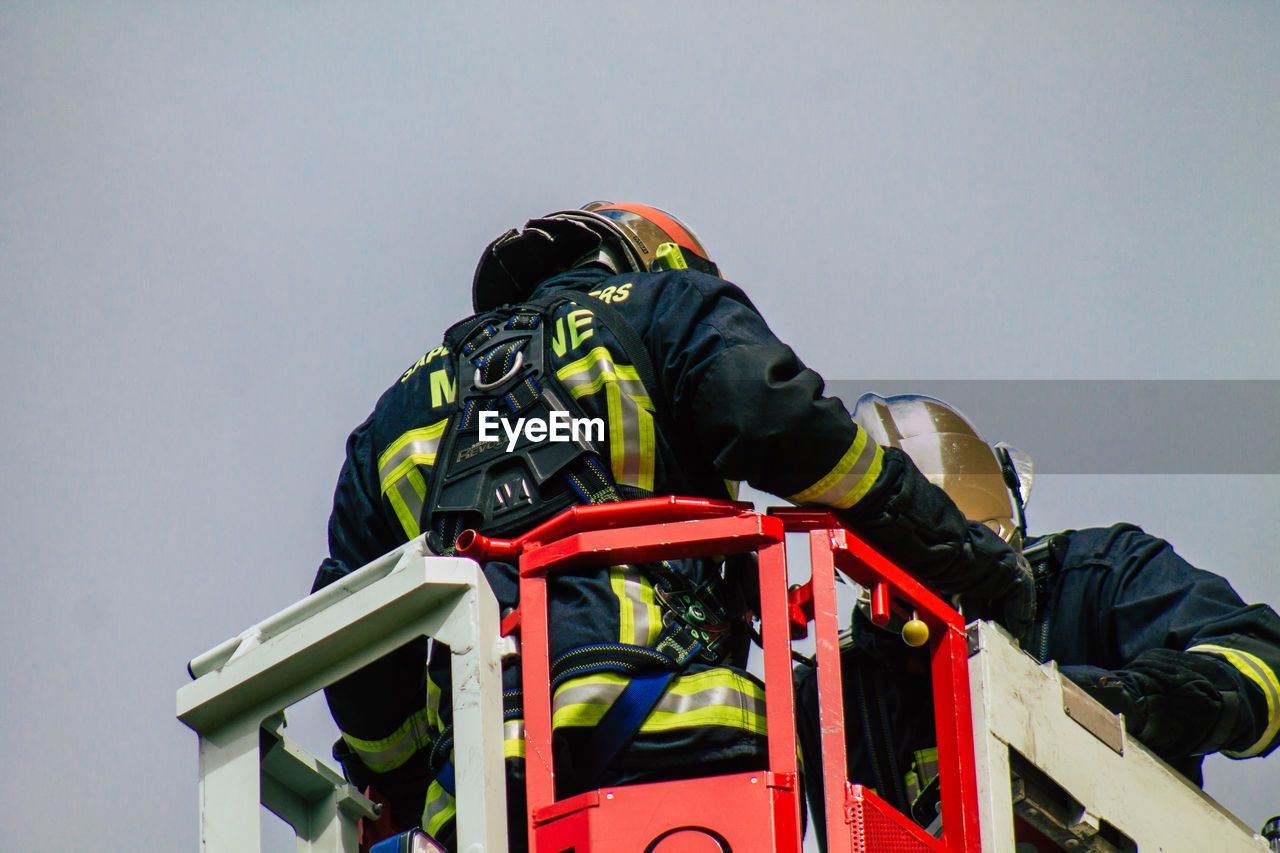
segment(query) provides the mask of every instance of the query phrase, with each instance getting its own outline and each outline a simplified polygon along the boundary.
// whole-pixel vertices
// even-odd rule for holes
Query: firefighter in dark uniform
[[[854,418],[876,441],[901,448],[920,464],[928,479],[946,490],[971,520],[982,521],[1025,552],[1036,576],[1039,598],[1035,625],[1018,636],[1023,649],[1041,661],[1055,660],[1060,671],[1125,718],[1127,731],[1199,786],[1203,756],[1219,751],[1233,759],[1267,755],[1280,741],[1280,619],[1268,605],[1246,605],[1224,578],[1188,564],[1164,541],[1131,524],[1063,532],[1024,540],[1023,509],[1031,478],[1030,458],[1010,447],[987,445],[960,413],[940,400],[914,395],[885,398],[867,394],[856,404]],[[934,721],[926,658],[890,631],[873,627],[859,606],[841,648],[849,779],[876,789],[888,801],[926,826],[936,818],[937,793]],[[823,819],[815,669],[802,663],[795,672],[808,797],[819,828]]]
[[[988,528],[968,522],[941,490],[928,483],[903,452],[871,442],[838,400],[822,397],[823,381],[777,339],[743,292],[723,279],[695,234],[656,207],[597,202],[578,210],[556,212],[503,235],[485,250],[472,283],[476,315],[458,323],[395,382],[349,439],[329,525],[330,553],[316,574],[316,590],[420,534],[436,553],[449,554],[463,529],[504,537],[518,535],[572,505],[670,494],[726,498],[740,480],[800,504],[827,505],[942,591],[967,593],[991,602],[992,613],[1014,628],[1030,622],[1035,590],[1025,562]],[[745,647],[740,642],[748,573],[699,560],[653,566],[619,566],[554,578],[550,588],[553,719],[559,796],[606,785],[726,773],[761,767],[764,757],[763,688],[742,669]],[[448,652],[423,642],[408,645],[326,690],[342,736],[334,750],[353,782],[380,790],[400,825],[418,825],[452,847],[453,814]],[[503,666],[511,849],[523,847],[522,723],[516,655]],[[495,562],[483,570],[504,612],[518,604],[516,568]],[[548,442],[558,413],[605,426]],[[608,721],[641,703],[646,710],[636,728],[620,733]],[[636,688],[654,670],[667,675],[660,694]],[[544,422],[538,430],[518,430],[521,420]]]

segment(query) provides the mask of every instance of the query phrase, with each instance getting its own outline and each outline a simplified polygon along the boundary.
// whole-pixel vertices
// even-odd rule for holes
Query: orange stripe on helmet
[[[660,228],[679,245],[708,260],[706,250],[687,228],[672,216],[656,208],[645,205],[632,203],[622,203],[618,204],[609,204],[595,209],[595,213],[604,210],[621,210],[641,216]]]

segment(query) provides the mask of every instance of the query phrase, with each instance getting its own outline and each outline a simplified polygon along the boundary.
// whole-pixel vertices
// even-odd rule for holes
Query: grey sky
[[[1,850],[55,851],[68,839],[99,851],[192,849],[195,844],[195,738],[171,717],[186,660],[305,594],[325,546],[325,522],[345,439],[385,388],[465,311],[477,252],[497,233],[536,214],[602,197],[657,203],[694,225],[723,267],[808,363],[846,388],[897,394],[943,379],[1279,379],[1280,345],[1280,7],[1271,2],[1128,4],[612,4],[69,3],[13,1],[0,6],[0,467],[9,486],[0,504],[6,594],[0,601]],[[1246,475],[1235,462],[1180,469],[1194,474],[1041,477],[1030,512],[1036,530],[1132,520],[1169,539],[1193,562],[1228,575],[1246,600],[1280,601],[1280,579],[1270,541],[1280,509],[1280,475]],[[1086,410],[1015,438],[1027,452],[1146,436],[1175,456],[1199,459],[1209,440],[1184,440],[1176,404],[1152,418],[1117,424]],[[1274,759],[1210,763],[1208,789],[1256,825],[1280,809],[1280,767]],[[1266,449],[1275,427],[1223,408],[1223,444]],[[992,439],[1005,438],[1002,407],[956,400]]]

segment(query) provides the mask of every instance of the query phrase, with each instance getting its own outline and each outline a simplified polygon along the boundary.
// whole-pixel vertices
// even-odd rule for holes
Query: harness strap
[[[644,720],[657,704],[670,683],[676,676],[675,671],[658,671],[634,675],[622,692],[595,726],[582,755],[579,770],[587,785],[595,785],[605,769],[638,732]]]
[[[453,749],[453,725],[451,724],[433,739],[430,754],[428,758],[428,766],[434,770],[435,779],[450,796],[456,796],[456,775],[451,753]],[[522,692],[519,688],[503,692],[503,721],[523,717]]]
[[[675,660],[657,651],[645,647],[621,644],[593,644],[572,649],[560,655],[551,665],[551,679],[553,690],[566,680],[597,672],[607,671],[629,675],[655,671],[673,671],[687,662],[687,658]]]

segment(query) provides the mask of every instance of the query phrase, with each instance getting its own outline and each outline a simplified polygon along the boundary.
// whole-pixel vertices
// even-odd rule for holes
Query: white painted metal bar
[[[308,753],[284,733],[282,716],[265,722],[262,727],[260,765],[261,803],[295,830],[298,853],[336,853],[356,849],[358,845],[357,821],[362,817],[376,818],[376,809],[360,792],[347,783],[343,777]]]
[[[188,663],[188,670],[192,678],[197,678],[223,665],[242,648],[246,651],[267,638],[302,621],[312,614],[389,574],[398,564],[404,552],[425,549],[424,541],[420,538],[405,544],[266,619],[198,656]]]
[[[1073,812],[1066,822],[1070,849],[1089,850],[1126,849],[1106,837],[1117,833],[1135,843],[1138,850],[1212,850],[1216,853],[1267,853],[1267,843],[1246,824],[1127,735],[1120,719],[1061,677],[1053,663],[1039,665],[994,624],[981,622],[970,625],[970,673],[983,847],[989,853],[1015,853],[1012,827],[1016,804],[1010,776],[1028,763],[1070,797]]]
[[[428,556],[422,538],[352,574],[336,591],[328,587],[201,656],[189,668],[200,676],[177,692],[177,716],[200,735],[200,853],[260,853],[260,802],[294,826],[301,852],[355,853],[355,824],[372,806],[338,776],[284,736],[274,715],[419,636],[432,636],[450,645],[453,658],[458,849],[462,853],[505,853],[507,848],[498,606],[477,564],[471,560]]]

